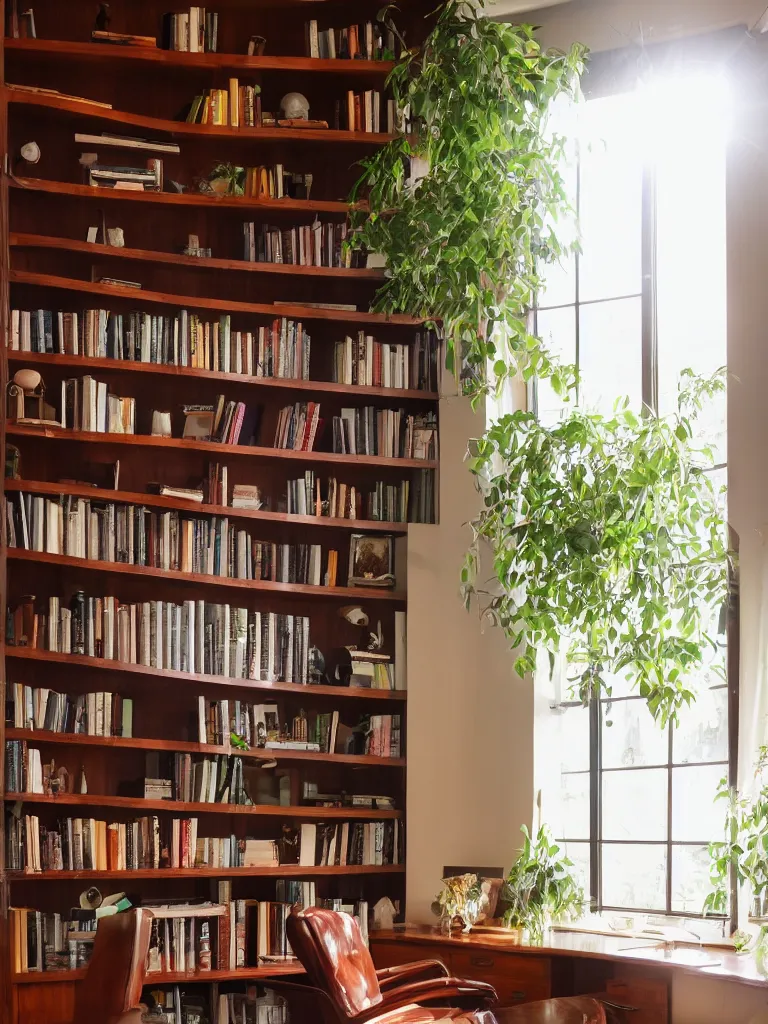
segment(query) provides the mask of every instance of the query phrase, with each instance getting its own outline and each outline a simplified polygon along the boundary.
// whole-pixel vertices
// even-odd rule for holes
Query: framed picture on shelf
[[[348,586],[364,586],[382,588],[395,588],[394,566],[394,550],[393,537],[389,535],[361,534],[352,534],[350,540]]]

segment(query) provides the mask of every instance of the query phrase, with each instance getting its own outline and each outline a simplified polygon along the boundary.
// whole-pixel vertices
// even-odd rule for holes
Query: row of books
[[[8,644],[82,655],[163,669],[273,682],[286,681],[306,685],[309,681],[309,617],[257,611],[198,600],[177,603],[157,600],[138,603],[121,603],[115,596],[91,597],[78,590],[67,603],[52,595],[41,609],[33,597],[26,597],[14,608],[9,608],[6,635]]]
[[[370,406],[354,408],[342,408],[339,416],[333,416],[333,451],[341,454],[365,455],[424,460],[436,460],[438,456],[437,418],[435,413],[408,414],[406,410],[380,409]]]
[[[111,692],[93,692],[74,695],[60,693],[46,687],[34,687],[21,683],[8,683],[7,694],[6,722],[15,728],[33,731],[41,730],[53,732],[105,737],[116,737],[131,738],[133,727],[133,700]]]
[[[243,168],[242,194],[247,198],[263,198],[276,199],[289,198],[309,201],[314,175],[309,172],[287,171],[282,164],[275,164]]]
[[[44,776],[40,750],[36,748],[29,748],[26,740],[7,740],[5,747],[5,787],[8,792],[23,793],[44,793]]]
[[[186,117],[186,123],[236,127],[261,127],[263,122],[261,102],[260,87],[252,85],[240,85],[238,78],[229,78],[228,89],[212,88],[194,97]]]
[[[383,343],[361,331],[354,339],[349,336],[334,344],[333,381],[349,385],[425,390],[435,392],[438,388],[438,362],[439,344],[436,335],[432,331],[418,332],[411,344],[391,344]]]
[[[160,768],[160,755],[152,751],[147,757],[147,761],[156,762],[161,774],[145,780],[144,792],[146,798],[157,798],[183,802],[249,805],[255,802],[249,795],[244,780],[242,757],[225,754],[195,758],[188,752],[169,754],[163,759],[164,765]]]
[[[299,841],[299,864],[303,866],[333,866],[362,865],[383,866],[403,863],[403,834],[398,819],[373,822],[344,822],[322,823],[307,822],[301,825]]]
[[[275,900],[232,899],[231,880],[217,882],[217,899],[167,903],[143,901],[152,913],[152,926],[147,964],[148,975],[177,974],[203,975],[212,970],[235,972],[239,969],[282,961],[295,956],[287,939],[285,924],[292,907],[318,905],[354,915],[367,941],[369,908],[365,900],[350,902],[337,898],[317,900],[313,883],[277,880]],[[28,907],[10,908],[11,963],[15,973],[67,970],[85,966],[90,958],[98,924],[96,911],[72,907],[66,915],[42,912]],[[285,1017],[267,1017],[263,1024],[284,1024]],[[254,1018],[237,1017],[237,1024],[245,1019],[250,1023]],[[217,1024],[227,1024],[220,1016]]]
[[[336,580],[327,569],[336,560],[318,544],[294,544],[260,541],[225,517],[215,516],[196,518],[174,510],[154,511],[140,505],[93,502],[89,499],[64,495],[54,499],[22,492],[6,499],[8,546],[15,548],[71,556],[90,560],[141,566],[228,578],[334,587]]]
[[[202,837],[198,835],[198,819],[143,816],[133,821],[109,823],[89,818],[60,818],[55,829],[41,825],[37,815],[9,816],[7,822],[6,865],[9,870],[27,872],[89,870],[127,871],[155,869],[212,868],[216,869],[274,867],[279,865],[279,845],[275,840],[230,836]]]
[[[81,356],[187,367],[258,377],[277,377],[309,379],[310,337],[302,324],[282,317],[249,331],[232,331],[230,314],[224,314],[216,321],[207,321],[182,308],[174,317],[138,311],[125,314],[104,309],[87,309],[77,313],[38,309],[30,311],[14,309],[11,315],[10,348],[17,351]]]
[[[134,397],[122,397],[108,393],[108,383],[98,381],[88,374],[81,379],[73,378],[63,380],[61,384],[61,406],[60,421],[63,428],[67,429],[94,432],[126,434],[135,434],[136,401]]]
[[[283,407],[279,412],[274,441],[274,448],[301,451],[312,451],[322,425],[320,417],[320,403],[310,402],[298,402],[291,406]]]
[[[188,12],[170,13],[163,16],[163,47],[168,50],[190,52],[216,52],[218,40],[218,13],[207,11],[204,7],[192,6]]]
[[[434,482],[431,470],[418,470],[413,481],[403,480],[397,485],[379,481],[367,493],[334,477],[328,479],[324,488],[314,471],[307,470],[302,478],[287,481],[285,510],[290,514],[338,518],[351,520],[362,519],[386,522],[434,522]]]
[[[349,131],[368,133],[378,133],[382,131],[382,94],[374,90],[366,90],[359,93],[349,90],[346,95],[346,126]],[[390,134],[394,132],[395,114],[395,105],[394,100],[388,100],[385,107],[387,124],[387,130]]]
[[[152,1021],[156,1024],[243,1024],[289,1024],[288,1003],[272,989],[250,984],[245,992],[221,992],[217,983],[212,983],[210,989],[176,984],[163,988],[153,988],[149,994]]]
[[[286,229],[268,225],[258,225],[253,222],[243,223],[244,245],[244,260],[250,262],[263,262],[307,266],[347,268],[365,268],[367,257],[363,250],[354,250],[344,245],[348,235],[347,227],[344,223],[324,222],[317,219],[310,225],[301,225]]]
[[[306,23],[307,55],[312,58],[331,59],[359,59],[372,60],[395,59],[397,42],[395,34],[391,29],[382,23],[369,21],[344,27],[319,29],[317,20],[313,19]]]

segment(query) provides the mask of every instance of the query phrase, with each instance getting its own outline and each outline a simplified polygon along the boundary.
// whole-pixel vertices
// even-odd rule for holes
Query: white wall
[[[472,412],[469,401],[449,394],[440,401],[441,466],[439,526],[410,526],[408,538],[408,640],[407,915],[410,922],[434,922],[429,905],[439,889],[443,865],[499,866],[508,869],[520,845],[519,827],[531,821],[533,798],[533,700],[531,683],[521,681],[512,670],[512,657],[501,630],[479,624],[477,613],[464,610],[459,593],[461,565],[471,535],[466,525],[478,509],[481,501],[463,461],[468,439],[483,432],[484,411]]]

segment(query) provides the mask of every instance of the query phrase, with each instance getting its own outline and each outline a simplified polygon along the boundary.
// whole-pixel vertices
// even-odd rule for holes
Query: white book
[[[317,826],[313,823],[301,823],[299,861],[300,866],[315,866],[315,854]]]

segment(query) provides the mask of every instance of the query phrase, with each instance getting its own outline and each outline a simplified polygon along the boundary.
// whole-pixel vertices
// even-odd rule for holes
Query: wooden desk
[[[690,951],[685,949],[667,950],[658,940],[562,931],[551,932],[543,945],[513,945],[509,940],[481,933],[448,937],[428,928],[413,927],[401,932],[371,932],[371,950],[377,969],[427,958],[444,960],[452,975],[490,982],[498,990],[501,1006],[560,996],[605,992],[617,1001],[636,1006],[640,1012],[632,1014],[632,1024],[666,1024],[669,1020],[672,971],[768,988],[768,982],[758,974],[752,956],[714,949],[704,950],[710,965],[697,966],[684,962]]]

